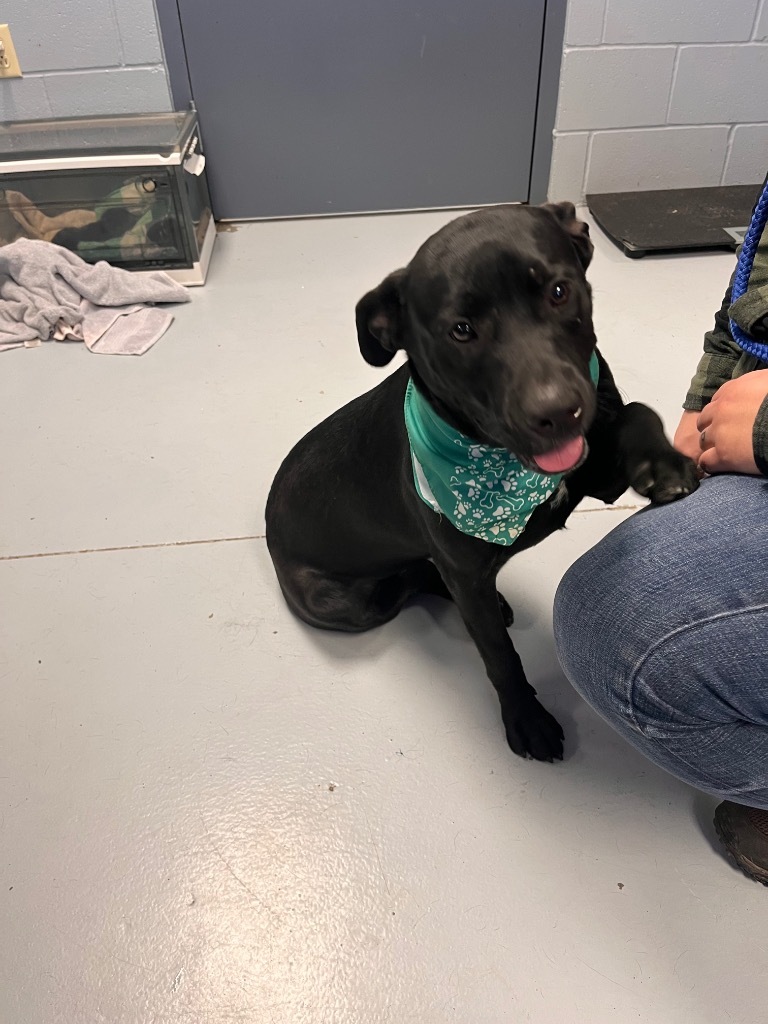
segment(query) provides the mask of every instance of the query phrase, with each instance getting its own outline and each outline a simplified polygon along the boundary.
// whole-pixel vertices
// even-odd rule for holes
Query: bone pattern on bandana
[[[471,467],[458,466],[450,481],[451,489],[457,500],[454,512],[454,520],[462,519],[463,523],[459,528],[484,540],[504,545],[513,543],[523,531],[532,512],[552,495],[560,483],[563,475],[547,475],[526,469],[519,463],[513,468],[507,455],[492,448],[475,446],[470,451]]]
[[[505,546],[513,545],[521,535],[534,511],[558,490],[565,474],[546,474],[527,468],[515,456],[505,449],[479,443],[456,430],[439,416],[410,380],[406,390],[404,410],[417,494],[436,512],[445,515],[454,526],[462,532],[487,542]],[[597,357],[593,355],[590,365],[590,376],[596,386],[599,372]]]
[[[505,450],[472,443],[463,453],[468,461],[452,466],[448,481],[449,503],[445,499],[445,488],[436,483],[434,469],[426,470],[412,449],[416,488],[421,498],[436,511],[446,515],[456,528],[483,541],[508,546],[518,539],[535,509],[552,495],[560,484],[563,475],[546,475],[525,468]],[[441,501],[434,494],[441,491]]]

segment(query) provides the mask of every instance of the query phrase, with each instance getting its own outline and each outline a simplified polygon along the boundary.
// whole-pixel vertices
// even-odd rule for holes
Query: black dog
[[[398,349],[405,349],[409,361],[371,391],[348,404],[307,434],[287,456],[275,478],[267,505],[267,541],[283,594],[294,613],[312,626],[352,632],[367,630],[391,620],[413,595],[426,592],[453,598],[482,657],[499,699],[508,742],[514,753],[546,761],[562,757],[563,730],[537,700],[506,630],[512,613],[495,588],[498,571],[512,554],[536,544],[561,526],[585,495],[612,502],[629,486],[658,504],[678,499],[698,487],[695,465],[673,449],[656,414],[641,404],[624,405],[605,361],[598,355],[598,386],[589,378],[596,343],[591,316],[591,292],[584,273],[593,253],[587,226],[577,220],[572,203],[541,207],[507,206],[489,208],[458,218],[427,240],[407,268],[395,271],[357,304],[357,337],[363,357],[377,367],[388,363]],[[483,445],[512,452],[528,471],[565,474],[558,488],[532,513],[519,539],[505,546],[469,535],[429,506],[417,490],[403,406],[409,378],[438,421]]]

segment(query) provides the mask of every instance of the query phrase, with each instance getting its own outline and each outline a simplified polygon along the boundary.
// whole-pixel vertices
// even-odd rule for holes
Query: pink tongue
[[[543,454],[534,456],[534,461],[541,471],[548,474],[552,474],[564,472],[574,467],[581,457],[584,449],[584,440],[583,436],[578,436],[559,447]]]

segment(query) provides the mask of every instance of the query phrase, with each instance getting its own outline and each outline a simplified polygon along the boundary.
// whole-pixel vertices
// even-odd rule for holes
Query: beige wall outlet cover
[[[17,56],[8,24],[0,24],[0,79],[7,78],[14,78],[23,77]]]

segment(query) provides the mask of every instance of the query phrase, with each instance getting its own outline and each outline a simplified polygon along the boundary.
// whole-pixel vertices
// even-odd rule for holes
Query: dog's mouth
[[[586,441],[582,434],[578,434],[546,452],[532,455],[532,460],[538,470],[546,474],[554,474],[563,473],[573,470],[585,460],[587,448]]]

